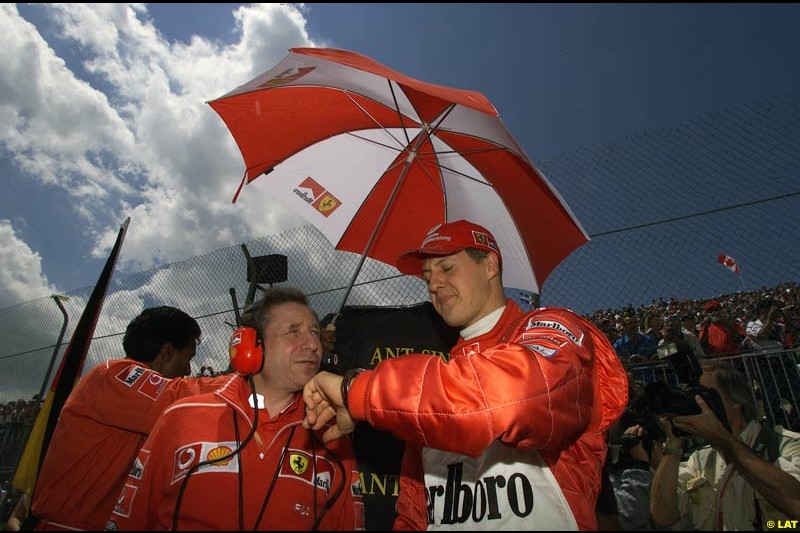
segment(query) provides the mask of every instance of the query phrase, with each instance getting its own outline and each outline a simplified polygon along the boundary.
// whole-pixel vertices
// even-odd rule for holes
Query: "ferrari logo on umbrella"
[[[309,204],[326,217],[328,217],[341,205],[340,201],[323,187],[315,180],[309,176],[307,177],[293,190],[294,194],[305,202]]]
[[[320,213],[327,217],[331,215],[336,208],[341,204],[332,194],[326,193],[317,201],[314,205]]]
[[[288,69],[260,85],[260,87],[272,87],[284,85],[302,77],[314,70],[314,67],[305,67],[298,69],[294,68]]]

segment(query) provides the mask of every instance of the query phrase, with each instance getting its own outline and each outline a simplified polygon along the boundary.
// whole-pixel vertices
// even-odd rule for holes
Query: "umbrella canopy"
[[[434,85],[405,76],[363,55],[343,50],[316,48],[294,48],[273,68],[210,103],[231,131],[246,164],[244,180],[265,186],[271,195],[314,224],[338,249],[363,254],[393,266],[401,253],[417,246],[429,229],[439,224],[466,218],[492,231],[503,254],[503,285],[537,293],[551,271],[572,251],[590,239],[560,195],[534,165],[499,118],[494,106],[481,93]]]

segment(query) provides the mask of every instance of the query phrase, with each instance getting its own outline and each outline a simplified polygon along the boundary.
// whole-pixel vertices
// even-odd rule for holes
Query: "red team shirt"
[[[469,340],[460,340],[452,350],[449,364],[436,357],[406,355],[358,375],[350,385],[349,406],[354,419],[367,421],[378,429],[389,431],[406,442],[395,529],[415,529],[596,530],[595,504],[601,485],[601,471],[606,455],[606,432],[627,405],[627,375],[607,337],[588,321],[568,310],[541,308],[525,314],[509,299],[501,317],[490,332]]]
[[[36,529],[103,530],[113,509],[123,482],[139,449],[162,412],[175,401],[185,396],[217,389],[229,376],[212,378],[170,379],[131,359],[118,359],[101,363],[81,378],[64,405],[37,481],[32,508],[33,514],[43,520]]]
[[[316,519],[322,518],[318,528],[325,530],[345,530],[364,529],[363,509],[360,480],[350,440],[343,438],[326,444],[327,451],[300,425],[306,412],[299,392],[289,405],[270,419],[266,410],[260,410],[256,437],[247,444],[238,456],[198,468],[190,477],[183,496],[177,524],[179,530],[210,530],[227,531],[240,529],[239,502],[243,504],[243,525],[245,530],[311,530]],[[237,375],[218,391],[179,401],[166,411],[143,446],[127,478],[109,523],[110,528],[124,530],[170,530],[180,488],[188,472],[202,461],[220,457],[236,449],[252,428],[252,408],[246,403],[250,390],[246,381]],[[262,518],[257,525],[258,515],[265,504]],[[233,420],[235,415],[238,426],[238,438]]]

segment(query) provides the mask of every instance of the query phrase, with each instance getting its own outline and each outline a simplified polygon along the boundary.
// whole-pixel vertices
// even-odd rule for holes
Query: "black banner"
[[[447,326],[428,301],[417,305],[398,307],[346,306],[336,321],[336,336],[335,349],[339,356],[339,361],[336,371],[342,373],[351,368],[371,369],[384,360],[412,353],[431,354],[449,360],[449,350],[458,340],[458,330]],[[405,444],[390,434],[376,430],[365,423],[360,423],[352,436],[361,476],[367,530],[391,530],[395,516],[395,508],[399,490],[400,468]]]

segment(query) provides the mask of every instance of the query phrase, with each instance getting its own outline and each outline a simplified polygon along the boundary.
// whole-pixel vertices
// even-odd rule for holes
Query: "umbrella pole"
[[[386,207],[379,218],[374,228],[352,276],[347,286],[344,296],[337,312],[332,318],[331,325],[335,325],[336,320],[341,313],[351,292],[359,273],[383,223],[399,191],[400,187],[406,176],[417,155],[417,151],[424,141],[430,137],[431,132],[431,128],[424,128],[425,133],[417,138],[415,145],[410,151],[405,164],[404,168],[395,185],[390,196]]]

